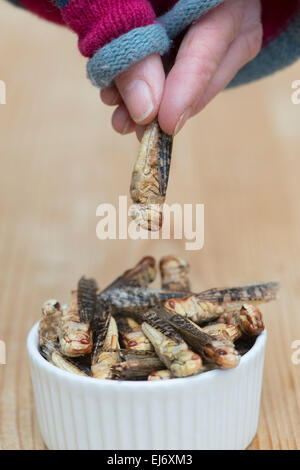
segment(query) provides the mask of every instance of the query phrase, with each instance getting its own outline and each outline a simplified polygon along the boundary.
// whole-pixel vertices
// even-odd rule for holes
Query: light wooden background
[[[0,365],[0,449],[44,449],[36,420],[24,342],[28,331],[39,318],[41,302],[52,296],[66,302],[70,291],[83,273],[96,277],[102,287],[145,254],[157,256],[173,253],[185,256],[191,264],[193,287],[197,289],[259,281],[280,280],[282,285],[279,301],[263,307],[269,336],[265,367],[261,413],[258,433],[250,449],[300,449],[300,365],[293,365],[291,343],[300,338],[300,188],[299,128],[300,106],[291,104],[291,81],[300,78],[299,64],[265,81],[223,94],[197,118],[191,121],[176,139],[167,202],[205,203],[205,246],[200,252],[184,252],[184,241],[101,241],[96,238],[96,207],[102,202],[116,203],[119,195],[128,194],[131,170],[137,151],[137,140],[132,136],[120,137],[110,129],[110,111],[100,104],[97,90],[91,87],[85,77],[85,61],[76,50],[76,39],[71,33],[0,2],[0,79],[7,83],[7,105],[0,105],[0,144],[1,166],[0,196],[1,212],[0,236],[1,296],[0,338],[7,344],[7,365]]]

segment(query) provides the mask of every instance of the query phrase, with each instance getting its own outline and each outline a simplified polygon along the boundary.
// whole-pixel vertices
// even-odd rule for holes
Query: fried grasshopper
[[[57,343],[58,337],[58,328],[60,319],[62,315],[60,303],[54,299],[50,299],[45,301],[42,307],[42,318],[39,325],[39,343],[41,347],[48,341],[55,343]]]
[[[150,257],[145,257],[133,268],[126,271],[114,281],[98,295],[98,301],[102,303],[103,307],[113,309],[117,312],[137,314],[163,302],[171,298],[182,297],[186,295],[185,291],[176,292],[145,288],[156,278],[156,267],[154,258]]]
[[[49,340],[45,340],[41,348],[41,353],[44,358],[57,367],[65,371],[75,374],[85,376],[89,376],[90,372],[89,368],[79,363],[76,363],[75,360],[65,358],[59,350],[56,343]]]
[[[160,261],[160,266],[161,281],[162,289],[173,291],[183,291],[189,292],[191,291],[189,277],[188,279],[189,265],[183,258],[174,256],[164,256]]]
[[[264,329],[264,324],[261,312],[255,305],[249,304],[243,304],[240,310],[222,315],[219,320],[222,321],[228,326],[229,323],[234,324],[240,331],[242,335],[251,337],[260,335]]]
[[[220,323],[213,323],[202,328],[203,332],[204,332],[213,337],[216,339],[223,340],[228,340],[232,342],[236,341],[241,337],[242,333],[238,326],[234,324]]]
[[[79,281],[77,291],[72,291],[72,300],[69,306],[61,318],[59,327],[60,333],[59,335],[61,350],[65,356],[74,357],[90,354],[92,350],[92,333],[90,324],[91,324],[95,310],[96,302],[97,285],[95,280],[82,277]]]
[[[163,204],[165,200],[169,176],[173,140],[172,136],[165,133],[160,129],[157,119],[147,126],[141,142],[139,153],[133,170],[130,191],[132,200],[134,203],[130,210],[130,214],[133,220],[144,229],[152,231],[158,231],[162,225],[162,220]]]
[[[153,345],[157,354],[161,360],[171,372],[174,377],[184,377],[193,375],[198,373],[202,366],[202,361],[198,354],[196,354],[188,348],[186,343],[173,327],[158,316],[154,310],[144,313],[144,321],[142,324],[143,331]]]
[[[154,371],[150,373],[147,380],[150,381],[160,380],[164,380],[171,379],[172,377],[171,372],[167,369],[161,369],[163,370]]]
[[[162,369],[164,365],[156,354],[147,354],[145,355],[141,354],[130,358],[124,362],[121,362],[113,366],[112,367],[112,378],[119,380],[146,380],[151,372]]]
[[[157,272],[156,267],[156,263],[154,258],[150,256],[146,256],[139,261],[136,266],[128,270],[127,270],[100,293],[100,298],[104,294],[115,289],[120,289],[126,287],[147,287],[150,283],[154,281]]]
[[[120,348],[118,351],[120,355],[122,361],[128,361],[126,362],[135,361],[139,361],[144,359],[155,358],[157,359],[158,357],[156,353],[153,348],[151,351],[139,350],[128,349]],[[160,364],[163,365],[163,363]]]
[[[112,379],[113,377],[112,366],[116,364],[120,361],[120,355],[119,350],[120,348],[118,338],[118,331],[116,322],[113,316],[109,313],[104,312],[101,317],[98,317],[97,322],[98,334],[93,353],[91,370],[92,376],[98,379]]]
[[[222,315],[226,313],[236,312],[245,302],[253,304],[258,304],[276,299],[276,294],[279,288],[279,284],[271,282],[263,284],[253,284],[239,287],[224,289],[212,289],[196,294],[192,294],[179,299],[169,299],[164,305],[166,309],[170,311],[186,317],[199,324],[206,323],[216,320]]]
[[[68,308],[64,311],[59,324],[59,337],[60,347],[63,354],[69,357],[76,357],[92,353],[91,352],[93,343],[92,338],[92,332],[90,326],[90,322],[82,321],[80,319],[78,303],[78,291],[72,291],[72,300]]]
[[[163,370],[154,371],[150,374],[149,375],[147,380],[149,381],[162,380],[172,379],[173,377],[171,373],[168,369],[161,369]],[[202,366],[197,373],[197,375],[217,368],[215,365],[211,364],[204,364],[206,365],[202,365]]]
[[[78,305],[79,317],[81,322],[89,323],[92,322],[94,316],[96,305],[97,295],[96,297],[98,287],[96,282],[93,278],[88,279],[83,276],[80,279],[78,283],[78,289],[77,293],[78,299]]]
[[[186,296],[185,292],[166,291],[158,289],[146,289],[139,287],[130,287],[117,288],[106,290],[99,294],[98,299],[102,302],[104,306],[108,306],[118,311],[126,312],[132,314],[138,314],[163,303],[169,299],[180,298]]]
[[[133,318],[129,317],[119,316],[117,319],[117,324],[120,337],[122,345],[127,349],[142,351],[149,351],[153,350],[153,346],[143,332],[141,327]]]
[[[156,309],[158,316],[166,321],[176,329],[187,343],[191,346],[193,350],[199,354],[206,362],[214,364],[223,369],[228,369],[236,367],[239,364],[240,356],[236,350],[232,342],[228,340],[224,340],[216,339],[212,336],[206,333],[196,324],[188,318],[169,311],[163,308],[159,309]]]
[[[201,292],[201,297],[207,300],[221,304],[228,303],[232,303],[236,302],[239,303],[243,302],[260,303],[271,301],[276,299],[277,293],[280,287],[279,283],[275,282],[268,282],[266,283],[256,283],[242,286],[238,287],[228,288],[215,288],[211,289]]]

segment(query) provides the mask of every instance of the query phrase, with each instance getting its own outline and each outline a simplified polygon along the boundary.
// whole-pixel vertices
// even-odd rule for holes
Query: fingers
[[[133,132],[135,129],[136,125],[132,119],[131,118],[125,105],[121,104],[114,112],[112,116],[112,125],[115,131],[121,134],[127,134]]]
[[[262,26],[258,25],[255,29],[240,35],[230,47],[218,70],[205,91],[195,105],[193,111],[193,115],[199,112],[221,91],[228,85],[242,67],[251,60],[253,60],[260,50],[262,41]]]
[[[144,128],[142,125],[151,122],[157,114],[161,100],[163,91],[165,76],[162,64],[161,59],[158,55],[151,55],[133,66],[116,78],[114,86],[101,90],[100,95],[103,102],[110,106],[118,105],[112,116],[112,126],[118,133],[127,134],[136,130],[138,138],[141,139]],[[138,127],[136,123],[140,124]]]
[[[120,75],[116,77],[115,82],[118,91],[130,115],[132,120],[138,124],[146,124],[152,121],[157,114],[161,101],[164,85],[165,75],[161,59],[159,55],[153,54],[132,66]]]
[[[109,106],[113,106],[118,105],[122,103],[122,99],[116,87],[115,86],[111,86],[100,91],[100,96],[103,103]]]
[[[104,104],[111,106],[118,106],[113,113],[112,118],[112,126],[116,132],[120,133],[124,135],[135,131],[136,125],[132,120],[128,112],[116,87],[112,85],[112,87],[107,88],[100,91],[100,96]]]
[[[159,121],[163,130],[170,134],[177,133],[183,126],[186,121],[194,112],[194,107],[217,71],[225,56],[231,44],[239,34],[240,29],[244,14],[245,0],[229,0],[209,13],[190,28],[181,45],[174,66],[166,79],[165,88],[159,113]]]
[[[142,126],[136,125],[135,131],[136,133],[136,135],[139,141],[141,141],[145,131],[145,126]]]
[[[112,118],[112,126],[116,132],[123,134],[123,135],[135,132],[137,137],[140,142],[145,130],[145,126],[137,125],[131,118],[126,107],[122,101],[122,99],[118,91],[115,86],[110,87],[100,91],[100,96],[104,104],[111,106],[119,105],[113,113]]]
[[[260,0],[227,0],[224,4],[211,12],[191,27],[185,37],[180,47],[175,64],[166,80],[161,60],[158,55],[153,55],[136,64],[115,79],[115,85],[101,92],[101,98],[106,105],[119,105],[113,114],[112,123],[115,130],[123,134],[135,131],[139,139],[141,139],[145,125],[152,121],[159,111],[159,121],[163,130],[170,134],[177,133],[183,126],[188,118],[200,111],[214,96],[227,86],[239,69],[256,56],[260,49],[262,38],[262,29],[260,15]]]

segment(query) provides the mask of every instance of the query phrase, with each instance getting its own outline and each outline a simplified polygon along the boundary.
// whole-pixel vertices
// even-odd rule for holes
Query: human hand
[[[115,86],[101,90],[101,100],[108,105],[117,106],[112,117],[112,126],[119,133],[125,134],[135,131],[140,138],[144,127],[157,116],[161,127],[167,134],[175,134],[181,130],[187,120],[199,112],[221,91],[228,85],[240,68],[253,59],[260,51],[262,40],[261,7],[261,0],[226,0],[223,4],[208,13],[189,28],[179,48],[174,65],[166,79],[161,57],[157,55],[152,55],[137,63],[115,78]]]

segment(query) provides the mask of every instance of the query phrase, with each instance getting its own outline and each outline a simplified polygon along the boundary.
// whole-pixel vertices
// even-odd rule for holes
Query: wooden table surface
[[[300,107],[291,103],[291,82],[299,77],[299,64],[267,80],[223,94],[199,116],[191,121],[176,139],[167,202],[205,203],[205,245],[201,251],[184,251],[184,240],[158,240],[152,241],[112,240],[100,241],[96,236],[96,207],[102,202],[117,203],[119,195],[127,195],[131,171],[138,147],[134,136],[118,137],[110,128],[110,111],[100,104],[97,90],[91,87],[85,77],[85,61],[76,51],[76,39],[70,32],[46,23],[1,2],[0,80],[4,80],[7,87],[7,105],[0,105],[0,143],[1,165],[0,199],[1,209],[0,239],[1,287],[0,340],[5,341],[7,348],[6,365],[0,365],[0,449],[44,449],[36,419],[25,348],[26,336],[31,326],[39,319],[41,303],[51,296],[67,302],[71,290],[82,273],[96,277],[102,287],[146,253],[158,257],[171,253],[184,255],[191,264],[191,279],[196,290],[219,286],[237,285],[254,281],[281,280],[282,287],[278,301],[262,307],[268,331],[268,340],[258,434],[249,449],[300,449],[300,366],[292,363],[292,342],[300,339],[300,208],[299,185],[300,163],[299,154],[300,136],[299,129]]]

